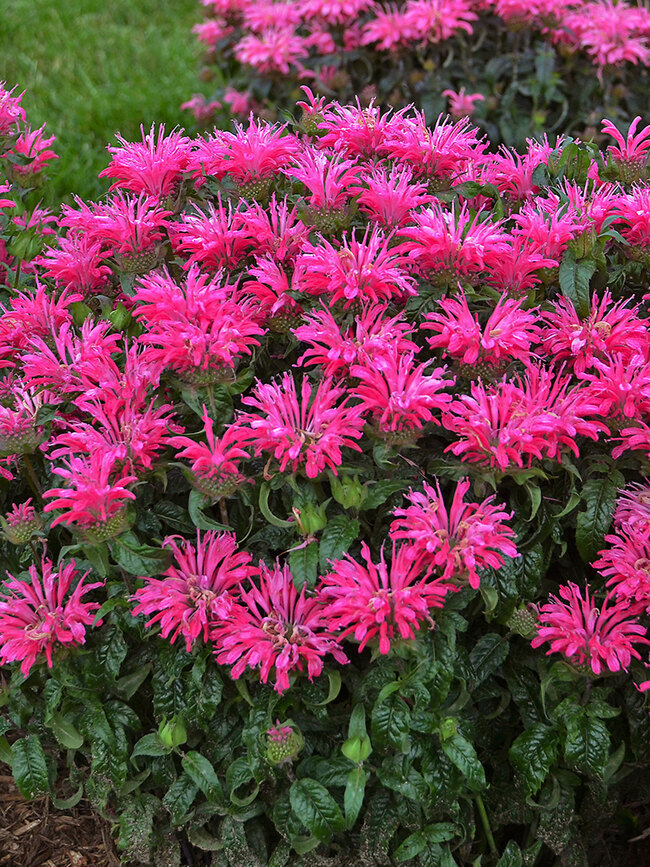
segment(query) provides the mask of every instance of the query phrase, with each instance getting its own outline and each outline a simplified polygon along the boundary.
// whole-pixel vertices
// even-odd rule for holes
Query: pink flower
[[[646,66],[650,65],[650,48],[647,37],[649,16],[647,10],[642,7],[630,6],[623,0],[615,3],[611,0],[598,0],[585,4],[564,16],[562,22],[562,33],[569,31],[576,45],[586,50],[595,64],[602,68],[609,66],[619,66],[626,62]]]
[[[45,139],[43,135],[45,124],[37,130],[32,130],[29,126],[21,133],[8,153],[22,156],[30,160],[26,165],[12,163],[12,170],[18,175],[28,179],[42,171],[52,159],[59,159],[58,155],[48,147],[55,141],[55,135]]]
[[[15,545],[21,545],[27,543],[34,534],[42,530],[43,525],[40,516],[32,504],[32,497],[20,504],[13,504],[11,511],[5,514],[4,518],[0,517],[0,523],[4,537],[11,543]]]
[[[620,167],[623,173],[622,179],[627,182],[642,180],[642,173],[648,161],[650,146],[650,125],[646,125],[640,132],[636,132],[638,125],[641,121],[641,117],[637,115],[631,123],[625,139],[612,121],[606,119],[602,121],[602,132],[609,135],[616,141],[616,145],[608,145],[607,152]]]
[[[315,478],[327,467],[337,474],[336,467],[342,463],[341,447],[347,447],[362,451],[355,441],[361,438],[364,424],[360,408],[347,406],[347,400],[336,403],[345,393],[345,389],[333,385],[331,379],[323,379],[315,389],[304,376],[299,398],[293,378],[285,372],[280,383],[256,383],[253,396],[243,398],[243,403],[256,409],[259,413],[242,413],[239,422],[251,428],[254,435],[251,439],[255,447],[256,456],[268,451],[280,464],[280,473],[289,467],[292,473],[304,465],[307,477]]]
[[[278,562],[272,569],[260,561],[259,572],[259,588],[253,584],[250,590],[242,590],[240,597],[234,601],[227,620],[217,621],[210,635],[219,664],[233,665],[231,675],[236,680],[248,669],[259,669],[262,683],[266,683],[274,670],[276,691],[282,693],[290,687],[289,675],[293,672],[303,673],[305,669],[310,680],[321,675],[325,656],[330,653],[339,664],[347,663],[347,658],[332,633],[329,620],[325,615],[319,599],[306,597],[304,586],[299,594],[288,566],[281,567]]]
[[[223,99],[230,107],[230,111],[234,114],[239,115],[246,115],[253,109],[253,99],[248,91],[241,92],[231,87],[227,87],[224,92]]]
[[[361,168],[351,160],[346,160],[339,157],[329,158],[325,153],[317,152],[312,149],[306,149],[295,158],[295,165],[282,171],[289,177],[297,179],[305,185],[310,194],[307,200],[312,208],[326,212],[343,210],[353,194],[352,186],[357,180]]]
[[[220,41],[231,35],[234,31],[234,27],[227,25],[224,19],[216,18],[197,23],[192,27],[192,31],[197,37],[198,41],[202,43],[210,49],[215,49]]]
[[[157,140],[153,125],[147,135],[141,127],[142,143],[127,142],[119,133],[115,136],[122,147],[107,146],[109,151],[113,156],[110,165],[99,174],[100,177],[116,178],[110,190],[120,187],[138,194],[142,193],[154,197],[166,197],[174,194],[187,166],[191,144],[190,140],[179,131],[174,130],[166,136],[164,124],[159,127]]]
[[[83,529],[111,532],[121,530],[127,502],[135,499],[135,494],[126,487],[137,480],[135,476],[127,474],[120,469],[114,453],[94,451],[88,456],[72,456],[64,461],[65,467],[55,467],[53,472],[67,480],[67,487],[50,489],[43,493],[44,498],[56,498],[44,507],[45,512],[59,510],[63,512],[54,519],[52,526],[62,523],[78,525]]]
[[[191,99],[179,105],[181,110],[191,111],[197,124],[207,125],[214,117],[217,111],[222,107],[220,102],[215,100],[208,102],[203,94],[194,94]]]
[[[407,274],[401,247],[391,248],[388,240],[376,225],[371,231],[368,226],[361,240],[357,240],[354,229],[349,239],[345,236],[341,247],[337,249],[323,238],[317,246],[306,242],[296,262],[296,289],[310,295],[326,295],[328,304],[342,302],[344,307],[405,298],[416,293],[414,279]]]
[[[254,239],[240,211],[232,209],[231,202],[225,207],[219,195],[216,207],[209,201],[206,214],[195,205],[195,212],[183,212],[180,222],[175,223],[172,238],[172,244],[175,251],[185,254],[189,253],[185,266],[187,270],[193,263],[217,271],[222,268],[233,268],[239,265],[254,244]]]
[[[71,587],[78,575],[74,561],[63,563],[54,572],[54,563],[44,557],[41,564],[42,577],[38,574],[36,564],[29,566],[29,581],[17,579],[7,573],[12,580],[0,586],[0,654],[0,659],[3,664],[21,660],[21,673],[26,677],[40,654],[44,651],[49,668],[53,667],[53,650],[59,645],[81,645],[85,643],[86,626],[100,625],[101,621],[94,623],[95,614],[100,604],[80,601],[87,593],[98,587],[103,586],[101,582],[83,585],[88,572],[78,581],[72,594],[68,595]]]
[[[591,564],[600,574],[608,578],[607,586],[613,587],[613,594],[627,603],[638,603],[643,606],[650,612],[650,540],[647,534],[638,532],[637,526],[619,527],[617,534],[605,535],[605,542],[611,547],[598,551],[598,559]]]
[[[544,198],[538,197],[524,203],[519,212],[511,217],[517,225],[512,232],[513,236],[523,235],[544,257],[559,261],[571,240],[582,234],[589,226],[588,216],[580,214],[570,205],[560,205],[560,198],[551,194]]]
[[[630,193],[619,196],[615,205],[612,210],[618,219],[617,227],[625,240],[634,248],[639,248],[642,255],[647,254],[650,247],[650,190],[645,187],[634,187]],[[632,255],[637,251],[631,250]]]
[[[20,122],[25,120],[26,116],[25,111],[20,105],[21,100],[24,92],[16,96],[12,96],[16,88],[15,86],[9,91],[5,89],[6,81],[0,81],[0,136],[7,136],[13,134],[18,128]]]
[[[351,393],[360,400],[363,411],[372,413],[374,422],[380,431],[388,435],[389,440],[393,434],[399,439],[401,434],[407,439],[421,430],[426,423],[440,424],[433,414],[447,406],[452,401],[452,396],[441,391],[454,385],[454,378],[445,378],[446,368],[440,367],[429,370],[433,360],[419,364],[415,363],[413,353],[399,353],[394,349],[381,358],[380,364],[353,365],[350,370],[351,377],[359,379],[361,384],[351,389]]]
[[[279,264],[269,255],[256,258],[256,265],[248,269],[247,274],[255,279],[247,281],[243,286],[243,291],[251,294],[259,304],[258,320],[273,330],[285,333],[302,318],[303,309],[290,293],[296,291],[295,272],[289,277],[286,267]]]
[[[456,120],[466,116],[472,116],[476,108],[474,103],[485,100],[485,96],[480,93],[466,94],[464,87],[458,92],[448,89],[443,91],[442,95],[448,97],[449,101],[449,114]]]
[[[413,219],[413,210],[430,202],[434,199],[427,191],[427,183],[414,181],[412,170],[394,166],[389,170],[382,166],[373,166],[369,173],[364,173],[361,179],[365,186],[352,187],[350,191],[358,193],[357,204],[359,209],[371,219],[388,228],[400,228]]]
[[[393,511],[397,519],[391,523],[390,534],[393,540],[407,540],[412,545],[408,554],[422,566],[433,566],[442,579],[461,581],[467,576],[470,586],[477,590],[481,581],[477,569],[489,567],[497,569],[504,565],[504,556],[518,557],[513,539],[516,533],[504,523],[514,516],[493,504],[494,494],[481,503],[465,503],[464,498],[470,487],[469,479],[458,482],[450,510],[447,510],[437,481],[435,489],[424,482],[424,493],[410,491],[408,497],[412,505]]]
[[[255,201],[247,207],[242,202],[240,214],[242,222],[246,227],[251,237],[257,255],[268,255],[278,262],[292,262],[303,247],[309,235],[309,228],[298,217],[298,207],[290,208],[286,197],[278,202],[274,193],[268,204],[263,206]]]
[[[611,421],[624,422],[629,419],[642,420],[642,416],[650,411],[650,363],[642,356],[632,356],[626,360],[621,355],[607,356],[604,360],[594,359],[593,363],[596,373],[585,372],[581,378],[589,383],[588,394],[595,403],[601,416]]]
[[[486,251],[484,265],[486,273],[485,279],[488,284],[506,294],[520,296],[541,283],[540,273],[542,269],[554,268],[560,264],[557,260],[543,256],[536,245],[523,235],[511,235],[507,240],[507,247],[493,254],[490,250]]]
[[[376,48],[383,51],[396,51],[412,42],[418,35],[414,28],[414,22],[404,11],[404,7],[400,8],[393,4],[389,4],[387,8],[378,7],[373,18],[364,24],[363,30],[362,45],[370,45],[377,42]]]
[[[373,6],[373,0],[301,0],[299,5],[301,13],[307,21],[313,18],[322,20],[327,26],[338,25],[348,25],[362,14]]]
[[[478,16],[472,10],[470,0],[407,0],[404,9],[404,16],[407,26],[421,39],[423,44],[427,42],[437,43],[448,39],[461,29],[471,34],[473,30],[470,22],[477,20]]]
[[[458,589],[438,578],[430,579],[430,568],[422,575],[422,567],[414,561],[408,546],[393,547],[392,565],[387,566],[382,548],[379,563],[374,564],[367,543],[361,542],[361,555],[366,565],[361,564],[348,555],[339,560],[330,561],[330,571],[322,579],[322,588],[319,594],[325,605],[325,618],[332,629],[342,629],[342,638],[352,635],[359,644],[360,653],[369,642],[378,641],[379,653],[386,654],[390,651],[391,643],[399,638],[413,639],[423,620],[432,623],[430,609],[442,607],[447,593]]]
[[[292,25],[278,28],[268,28],[262,31],[257,35],[250,34],[242,38],[234,47],[234,55],[240,63],[252,66],[261,74],[270,74],[279,73],[286,75],[295,70],[299,73],[304,73],[304,67],[301,62],[309,53],[304,37],[298,36]]]
[[[362,108],[357,98],[356,105],[341,105],[337,102],[333,102],[324,109],[318,124],[319,136],[317,146],[322,149],[330,148],[350,158],[365,158],[372,159],[378,152],[390,132],[396,133],[403,125],[402,117],[405,110],[394,113],[392,109],[384,112],[372,100],[368,106]]]
[[[140,257],[153,251],[156,245],[166,237],[166,232],[171,211],[159,207],[157,199],[141,194],[136,198],[126,195],[121,190],[115,197],[96,207],[93,225],[89,229],[95,239],[100,240],[122,259]]]
[[[570,583],[559,588],[560,599],[553,595],[551,600],[538,609],[538,633],[531,643],[532,647],[536,648],[547,642],[551,643],[547,655],[560,652],[574,665],[589,667],[595,675],[601,675],[604,665],[613,673],[627,670],[633,657],[639,659],[641,655],[634,649],[633,644],[650,642],[645,636],[647,630],[635,620],[640,608],[612,600],[612,594],[608,595],[600,607],[595,605],[589,594],[589,587],[585,588],[584,597],[577,585]]]
[[[80,292],[85,296],[93,295],[108,284],[112,269],[102,263],[110,254],[102,249],[102,242],[85,235],[70,234],[66,237],[59,237],[58,248],[51,247],[38,260],[44,276],[53,279],[58,287],[68,288]]]
[[[195,477],[194,484],[199,490],[215,499],[232,494],[234,490],[246,481],[240,470],[240,460],[250,458],[248,451],[244,448],[253,435],[251,431],[236,424],[232,424],[227,427],[222,437],[215,437],[213,422],[204,406],[203,420],[206,443],[196,441],[186,436],[176,436],[169,439],[171,447],[183,449],[176,455],[177,459],[184,458],[192,461],[191,470]]]
[[[381,366],[381,359],[392,352],[398,353],[417,352],[418,346],[407,337],[412,334],[412,329],[400,314],[389,318],[385,316],[387,304],[366,306],[361,314],[357,315],[349,328],[343,330],[329,309],[315,310],[305,317],[304,324],[293,330],[296,337],[310,346],[296,363],[303,366],[317,364],[322,365],[324,375],[328,377],[342,377],[349,376],[351,365],[358,364],[369,367]]]
[[[515,359],[526,362],[530,359],[532,344],[537,341],[539,331],[534,313],[522,310],[522,303],[513,299],[500,299],[484,326],[480,326],[477,314],[471,313],[464,292],[455,297],[444,298],[439,301],[439,312],[428,313],[420,327],[438,332],[436,336],[426,338],[430,348],[443,348],[443,356],[448,355],[466,365],[498,370],[505,363]]]
[[[154,615],[146,624],[147,629],[160,622],[162,638],[167,638],[171,634],[170,643],[174,644],[180,634],[184,638],[188,654],[200,636],[207,643],[210,626],[223,619],[230,618],[234,598],[231,591],[255,573],[249,552],[237,550],[235,534],[208,531],[202,535],[198,529],[196,546],[179,536],[165,538],[163,546],[171,550],[173,562],[160,579],[142,578],[146,583],[144,587],[137,590],[132,598],[137,604],[132,611],[133,615]]]

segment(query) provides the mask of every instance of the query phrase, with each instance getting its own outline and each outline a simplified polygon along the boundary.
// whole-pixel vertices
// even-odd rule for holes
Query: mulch
[[[120,862],[110,830],[110,825],[94,813],[87,802],[82,800],[74,809],[61,811],[54,808],[47,797],[28,802],[23,799],[14,784],[12,776],[0,775],[0,867],[119,867]]]

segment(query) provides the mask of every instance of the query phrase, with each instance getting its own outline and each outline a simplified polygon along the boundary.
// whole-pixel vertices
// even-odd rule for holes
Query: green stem
[[[41,487],[33,467],[31,460],[27,454],[22,454],[23,462],[26,473],[27,481],[39,504],[42,504]]]
[[[484,803],[480,794],[476,793],[475,799],[482,825],[488,842],[489,848],[492,854],[498,857],[498,853],[485,807]]]

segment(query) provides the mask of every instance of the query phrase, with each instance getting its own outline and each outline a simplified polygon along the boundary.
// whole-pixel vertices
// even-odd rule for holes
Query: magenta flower
[[[88,572],[77,582],[72,594],[68,595],[71,587],[78,575],[74,561],[63,563],[54,572],[54,563],[43,557],[41,567],[42,577],[34,564],[29,567],[29,580],[19,580],[7,573],[12,580],[0,585],[0,661],[4,664],[20,660],[22,675],[27,676],[39,655],[44,651],[49,669],[53,664],[53,650],[60,645],[81,645],[85,643],[85,627],[93,625],[96,612],[100,604],[81,601],[83,596],[97,587],[103,586],[101,582],[83,585]]]
[[[172,645],[181,634],[189,653],[200,636],[207,642],[210,627],[223,619],[230,618],[234,599],[231,591],[255,573],[250,553],[238,550],[235,534],[208,531],[202,536],[198,529],[196,546],[179,536],[165,538],[163,546],[172,550],[173,562],[160,579],[142,578],[146,583],[144,587],[137,590],[132,598],[137,604],[131,614],[155,615],[145,624],[147,628],[160,622],[162,638],[169,637]]]
[[[357,206],[368,218],[389,229],[394,229],[404,226],[413,219],[413,213],[416,208],[431,202],[434,198],[428,193],[425,181],[416,181],[410,169],[394,166],[389,170],[381,166],[372,166],[370,171],[363,174],[360,180],[364,186],[352,187],[351,191],[358,192]]]
[[[0,516],[0,525],[5,538],[11,543],[17,545],[24,544],[30,540],[33,535],[42,529],[43,524],[38,513],[32,504],[32,497],[20,504],[13,504],[11,511],[5,514],[4,518]]]
[[[361,408],[347,406],[347,399],[337,403],[345,393],[345,388],[334,386],[331,379],[322,380],[314,390],[305,375],[298,397],[295,380],[286,372],[279,383],[257,383],[253,396],[243,398],[243,403],[256,409],[257,413],[243,413],[239,420],[241,424],[249,427],[254,435],[251,439],[256,456],[268,451],[280,464],[280,471],[290,468],[293,473],[303,465],[308,478],[316,478],[326,467],[337,474],[336,467],[342,463],[341,447],[347,447],[362,451],[355,441],[361,437],[364,425]]]
[[[70,234],[66,237],[59,237],[58,248],[52,246],[38,259],[43,271],[44,276],[53,279],[58,287],[79,291],[84,296],[92,296],[108,285],[111,269],[102,261],[110,255],[103,247],[102,243],[85,235]]]
[[[254,239],[240,211],[233,211],[231,204],[225,207],[219,195],[216,208],[210,201],[206,213],[197,208],[193,213],[183,212],[180,223],[174,224],[172,243],[174,250],[188,255],[185,267],[187,269],[196,264],[216,272],[223,268],[233,269],[243,260],[254,244]]]
[[[434,566],[442,579],[459,581],[466,577],[471,587],[477,589],[481,583],[477,569],[489,567],[497,569],[503,566],[504,556],[517,557],[518,553],[514,543],[515,533],[505,522],[514,516],[493,503],[494,495],[479,503],[465,503],[464,498],[470,487],[469,479],[464,479],[458,483],[449,512],[446,507],[437,481],[436,489],[424,482],[424,493],[410,490],[408,497],[412,505],[393,511],[397,519],[391,523],[390,534],[393,540],[405,540],[410,543],[409,556],[424,566]]]
[[[648,161],[650,148],[650,125],[646,125],[640,132],[636,132],[638,126],[641,121],[641,117],[637,116],[633,119],[625,138],[612,121],[606,119],[602,121],[602,132],[611,136],[615,141],[617,145],[609,145],[607,151],[614,161],[622,169],[622,180],[629,182],[642,179],[644,169]]]
[[[227,620],[216,621],[210,636],[215,646],[215,655],[219,663],[233,666],[231,674],[237,680],[247,668],[259,670],[262,683],[266,683],[274,670],[276,692],[285,692],[290,686],[289,675],[293,672],[303,673],[305,669],[310,680],[322,673],[325,655],[331,654],[338,663],[345,664],[348,660],[332,633],[329,619],[325,615],[319,599],[306,597],[304,588],[298,593],[288,566],[281,567],[278,562],[272,569],[260,561],[259,572],[259,588],[254,585],[233,602]]]
[[[631,606],[626,602],[614,602],[610,593],[599,608],[589,596],[589,587],[585,588],[584,597],[577,585],[570,583],[559,588],[560,599],[554,596],[538,610],[538,634],[531,642],[532,647],[536,648],[547,642],[551,643],[547,655],[560,652],[574,665],[589,667],[595,675],[601,675],[604,665],[613,673],[627,670],[633,657],[639,659],[640,655],[634,648],[634,644],[650,644],[646,636],[646,629],[635,619],[639,611],[639,606]]]
[[[250,34],[244,37],[235,45],[234,52],[235,56],[240,63],[252,66],[261,74],[281,73],[286,76],[293,68],[299,73],[304,72],[304,67],[300,61],[308,56],[309,52],[305,39],[297,34],[292,25],[279,28],[266,28],[256,35]]]
[[[110,189],[121,188],[138,194],[142,193],[154,197],[166,197],[174,194],[187,167],[191,145],[190,140],[179,131],[174,130],[166,136],[164,124],[159,127],[157,139],[154,124],[147,135],[141,127],[142,142],[127,142],[120,134],[115,135],[121,147],[108,146],[109,152],[113,155],[110,165],[100,173],[100,177],[116,178]]]
[[[610,547],[598,552],[598,557],[591,565],[602,575],[608,579],[607,586],[612,588],[615,596],[629,603],[638,603],[650,611],[650,539],[647,534],[642,534],[634,527],[619,528],[617,535],[605,535],[605,541]]]
[[[43,135],[45,124],[38,129],[33,131],[29,125],[18,137],[8,154],[16,154],[27,158],[31,161],[25,165],[12,163],[12,170],[17,174],[25,178],[29,178],[39,173],[54,159],[59,159],[58,155],[49,147],[55,140],[55,135],[45,139]]]
[[[461,88],[459,92],[449,89],[443,91],[442,95],[447,97],[449,101],[449,113],[455,120],[459,120],[460,118],[473,115],[476,109],[475,103],[481,101],[485,101],[485,96],[480,93],[465,94],[465,88]]]
[[[409,436],[420,431],[427,423],[441,424],[433,413],[445,408],[452,400],[451,395],[444,393],[443,389],[450,388],[454,383],[454,377],[446,378],[447,367],[430,368],[434,360],[416,364],[413,353],[399,353],[394,346],[392,351],[382,356],[379,363],[356,364],[351,367],[350,376],[360,380],[360,384],[351,389],[351,394],[360,399],[363,410],[372,413],[374,423],[381,433]]]
[[[352,635],[359,644],[360,653],[368,643],[378,641],[379,653],[388,654],[392,642],[398,638],[413,639],[423,620],[431,623],[430,609],[442,607],[447,593],[458,589],[439,578],[430,579],[431,567],[424,572],[420,564],[415,562],[407,545],[396,549],[394,543],[391,567],[387,566],[382,548],[379,564],[373,564],[369,547],[362,541],[361,554],[366,566],[361,565],[349,555],[330,563],[330,571],[323,578],[319,594],[325,605],[325,616],[331,629],[342,629],[342,638]]]
[[[7,91],[5,87],[6,81],[0,81],[0,136],[8,136],[16,131],[20,122],[25,120],[26,116],[25,111],[20,105],[21,100],[24,92],[16,96],[11,96],[16,89],[15,85],[11,90]]]
[[[421,39],[423,44],[429,42],[436,43],[447,40],[460,30],[470,34],[474,31],[470,22],[478,20],[478,16],[472,9],[471,0],[408,0],[404,8],[404,16],[408,27]]]
[[[352,186],[358,182],[361,167],[351,160],[342,159],[340,156],[330,157],[325,153],[306,148],[295,159],[295,165],[282,171],[289,177],[297,179],[303,183],[309,192],[307,201],[312,208],[322,212],[339,211],[344,209],[353,193]]]

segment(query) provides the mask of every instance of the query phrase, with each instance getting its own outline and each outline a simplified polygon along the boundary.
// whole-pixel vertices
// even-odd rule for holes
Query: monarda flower
[[[602,575],[608,579],[607,586],[613,588],[612,592],[617,597],[629,603],[639,603],[650,614],[650,540],[647,534],[642,534],[634,527],[621,527],[616,534],[605,535],[605,542],[611,546],[598,552],[598,557],[591,565]]]
[[[645,484],[638,483],[629,485],[619,493],[620,495],[617,501],[614,516],[614,523],[618,530],[629,530],[631,534],[635,534],[650,540],[650,486],[647,479],[644,479]]]
[[[31,454],[44,439],[44,428],[38,425],[36,420],[39,409],[47,402],[49,396],[47,392],[38,393],[32,390],[25,390],[16,388],[14,392],[14,406],[10,408],[0,405],[0,455],[5,456],[17,454]]]
[[[258,577],[259,588],[254,583],[250,590],[243,590],[230,609],[227,619],[216,622],[210,634],[219,664],[233,665],[231,676],[236,680],[248,669],[258,669],[261,682],[265,684],[274,673],[275,691],[282,693],[290,687],[290,674],[306,672],[310,680],[321,675],[325,656],[330,653],[339,664],[349,661],[331,630],[331,624],[319,599],[305,596],[305,587],[298,593],[288,566],[281,567],[278,562],[272,568],[260,561]]]
[[[381,366],[381,358],[392,353],[415,353],[419,351],[418,347],[410,338],[414,330],[403,318],[401,314],[391,317],[386,316],[387,304],[366,306],[348,327],[338,323],[329,309],[316,310],[305,316],[303,324],[293,330],[297,338],[310,346],[296,362],[302,366],[320,365],[325,376],[342,378],[349,376],[352,365],[359,364],[366,367]]]
[[[458,120],[464,117],[469,117],[473,115],[476,109],[475,103],[481,101],[485,101],[485,96],[480,93],[465,94],[465,88],[461,88],[458,92],[448,89],[443,91],[442,95],[447,97],[449,101],[449,114],[454,120]]]
[[[471,34],[473,30],[471,23],[479,18],[473,10],[470,0],[408,0],[403,11],[407,24],[423,43],[438,43],[449,39],[460,30]]]
[[[60,158],[49,146],[55,141],[55,135],[48,138],[43,137],[45,124],[38,129],[33,131],[29,125],[18,137],[7,155],[20,156],[25,158],[26,164],[11,161],[11,173],[26,182],[45,169],[52,160]]]
[[[391,524],[390,533],[392,540],[406,540],[410,545],[406,552],[423,567],[433,566],[442,579],[458,582],[467,580],[472,588],[478,589],[480,582],[478,570],[489,567],[497,569],[503,566],[505,556],[517,558],[518,554],[514,543],[515,533],[505,522],[512,518],[512,514],[493,504],[494,496],[489,497],[480,504],[465,502],[464,498],[470,487],[470,480],[464,479],[458,483],[449,512],[444,504],[438,481],[435,488],[424,482],[424,492],[410,491],[407,497],[412,505],[393,511],[396,518]]]
[[[286,372],[280,382],[264,383],[258,381],[252,396],[243,398],[243,403],[258,410],[240,415],[239,423],[250,428],[254,436],[250,438],[256,455],[267,453],[280,462],[280,473],[289,468],[293,473],[301,466],[309,478],[315,478],[325,469],[331,469],[335,475],[342,460],[341,447],[347,447],[362,451],[355,441],[361,438],[364,424],[361,407],[350,407],[346,400],[338,401],[346,393],[344,388],[334,386],[331,379],[323,379],[315,389],[304,376],[299,397],[294,379]]]
[[[43,270],[43,275],[54,280],[57,287],[77,291],[87,298],[99,293],[108,287],[111,270],[103,261],[111,254],[103,248],[102,242],[84,235],[71,234],[58,239],[58,247],[51,247],[39,258],[38,263]]]
[[[96,208],[94,224],[92,228],[93,235],[111,249],[121,270],[134,273],[144,273],[154,267],[158,259],[158,248],[166,236],[167,218],[171,216],[171,211],[160,208],[158,200],[141,193],[138,198],[126,196],[121,192]]]
[[[297,207],[290,208],[286,197],[278,201],[273,193],[268,204],[263,207],[255,201],[248,206],[243,202],[240,207],[241,219],[252,239],[253,252],[258,256],[268,256],[278,263],[287,265],[293,262],[307,240],[310,230],[298,217]]]
[[[498,376],[512,360],[529,361],[531,353],[531,346],[538,340],[539,331],[534,313],[522,310],[521,301],[501,298],[482,328],[478,316],[470,311],[465,295],[461,292],[457,297],[440,299],[437,311],[427,314],[421,328],[439,332],[433,337],[427,337],[427,342],[432,349],[443,348],[443,357],[448,356],[463,365],[463,373]]]
[[[570,583],[559,588],[560,598],[551,595],[549,602],[539,607],[537,635],[531,642],[532,647],[536,648],[547,642],[551,643],[547,655],[561,652],[572,665],[590,669],[597,676],[602,674],[604,666],[614,673],[627,670],[633,658],[639,659],[640,655],[634,648],[634,644],[648,644],[645,627],[635,618],[640,612],[639,606],[631,606],[627,603],[614,600],[612,594],[608,594],[600,607],[590,598],[589,587],[585,587],[584,598],[577,584]]]
[[[58,646],[76,646],[85,644],[86,626],[100,626],[102,621],[95,623],[95,615],[100,606],[96,603],[81,601],[86,594],[96,588],[102,586],[101,582],[83,585],[88,572],[84,574],[70,595],[70,590],[78,575],[74,561],[60,564],[56,569],[50,559],[42,558],[40,576],[35,563],[29,567],[29,580],[18,580],[8,573],[10,580],[0,585],[0,661],[4,664],[21,660],[21,672],[26,678],[41,653],[45,653],[48,667],[52,669],[54,649]]]
[[[353,186],[358,182],[361,167],[351,160],[344,159],[339,156],[330,157],[324,152],[318,152],[306,148],[296,158],[293,166],[283,170],[288,177],[300,181],[307,189],[309,194],[306,200],[309,208],[303,219],[309,218],[321,232],[331,232],[346,225],[349,219],[348,204],[353,195]]]
[[[242,290],[255,298],[259,305],[257,317],[259,321],[273,331],[280,333],[287,333],[303,319],[303,308],[290,293],[295,291],[295,272],[290,275],[282,264],[277,263],[271,256],[257,257],[255,265],[247,269],[247,275],[254,278],[243,284]]]
[[[337,250],[323,238],[317,246],[307,243],[296,262],[296,289],[310,295],[325,295],[329,304],[342,303],[344,307],[356,306],[392,300],[402,300],[416,293],[414,279],[407,274],[405,259],[400,248],[389,248],[389,239],[375,226],[371,231],[367,228],[362,239],[357,241],[354,230],[349,240],[345,237],[341,247]]]
[[[650,411],[650,362],[645,360],[643,356],[633,356],[626,360],[620,355],[614,355],[603,360],[597,359],[592,360],[596,373],[586,372],[580,377],[588,383],[587,391],[591,399],[596,404],[598,414],[613,426],[622,427],[630,420],[639,421]]]
[[[391,443],[410,442],[420,435],[424,426],[429,423],[440,424],[434,413],[443,410],[452,400],[451,395],[444,393],[443,389],[450,388],[456,380],[446,377],[446,367],[430,368],[433,361],[416,364],[413,353],[399,353],[394,349],[382,357],[380,364],[358,364],[351,367],[350,376],[360,380],[360,384],[350,389],[350,393],[361,401],[362,411],[372,413],[372,422],[378,434]]]
[[[179,536],[165,538],[163,546],[171,551],[173,562],[160,579],[144,577],[145,586],[137,590],[132,598],[137,604],[132,611],[133,616],[154,615],[146,624],[147,629],[159,622],[162,638],[168,638],[171,634],[170,643],[174,644],[180,634],[184,640],[188,654],[200,637],[207,643],[210,628],[216,623],[230,617],[234,598],[231,591],[257,572],[251,563],[251,554],[238,550],[235,535],[230,533],[201,532],[197,530],[196,546]]]
[[[625,183],[631,183],[645,179],[645,170],[649,159],[650,143],[650,125],[647,125],[637,133],[637,128],[642,118],[638,116],[633,119],[625,138],[612,121],[606,119],[602,121],[602,132],[609,135],[615,140],[616,144],[607,146],[607,153],[618,167],[620,179]]]
[[[411,169],[394,166],[389,170],[382,166],[373,166],[369,172],[365,172],[360,178],[363,185],[352,187],[350,191],[358,193],[357,208],[371,220],[389,229],[397,229],[412,221],[414,209],[431,202],[433,198],[427,191],[427,182],[415,180]]]
[[[40,532],[43,526],[42,520],[32,504],[32,498],[20,504],[13,504],[11,511],[0,517],[0,525],[4,536],[11,544],[18,545],[26,544],[31,539],[33,535]]]
[[[629,307],[626,300],[613,303],[610,292],[606,290],[601,299],[593,294],[589,318],[580,318],[572,302],[564,297],[552,302],[552,309],[541,313],[541,318],[544,324],[542,332],[542,345],[547,356],[561,363],[569,362],[578,376],[593,370],[595,360],[607,362],[608,356],[619,356],[627,366],[634,357],[647,359],[650,355],[650,334],[646,320],[638,317],[638,306]]]
[[[251,457],[245,447],[254,435],[250,429],[234,424],[228,426],[221,437],[216,437],[214,433],[214,424],[204,405],[203,421],[206,443],[193,440],[186,436],[176,436],[169,439],[169,443],[172,447],[182,449],[176,454],[177,459],[184,458],[191,461],[191,482],[201,493],[214,499],[231,496],[235,490],[247,481],[240,471],[240,462]]]
[[[138,480],[134,475],[128,475],[118,468],[115,456],[109,452],[94,451],[88,456],[72,456],[64,461],[64,467],[54,467],[53,472],[68,481],[66,487],[50,489],[42,494],[46,498],[55,498],[44,507],[45,512],[57,510],[63,512],[52,521],[52,526],[62,523],[76,526],[84,538],[94,544],[113,538],[127,528],[127,502],[135,499],[135,495],[127,486]]]
[[[121,188],[137,194],[143,193],[151,197],[164,198],[175,194],[188,164],[191,146],[191,141],[179,131],[174,130],[166,136],[164,124],[160,126],[156,137],[154,124],[147,135],[141,127],[142,142],[129,142],[117,133],[115,137],[121,146],[108,146],[108,151],[113,155],[110,165],[100,173],[100,177],[116,178],[110,189]]]
[[[254,245],[254,239],[240,212],[232,209],[230,202],[226,208],[219,197],[216,207],[210,202],[205,213],[195,206],[195,212],[183,213],[180,222],[175,223],[171,238],[174,251],[188,255],[185,267],[187,269],[196,264],[216,272],[223,268],[233,269],[239,265]]]
[[[297,34],[292,26],[276,28],[267,28],[256,35],[250,34],[242,38],[234,47],[234,54],[239,62],[253,67],[260,73],[264,75],[279,73],[286,75],[294,71],[304,74],[304,67],[301,60],[309,56],[309,52],[305,39]]]
[[[19,123],[25,121],[26,115],[25,110],[20,106],[20,102],[24,93],[22,93],[17,96],[12,95],[16,89],[15,85],[11,90],[6,90],[6,81],[0,81],[0,136],[4,137],[12,134],[17,131]]]
[[[348,555],[341,559],[330,562],[330,571],[323,577],[319,595],[324,605],[324,613],[331,630],[342,629],[341,638],[352,636],[359,644],[360,653],[368,643],[377,644],[380,654],[388,654],[393,642],[400,639],[413,639],[422,622],[432,623],[430,609],[442,607],[447,593],[458,589],[439,578],[430,578],[430,568],[423,573],[422,567],[414,561],[407,546],[394,547],[390,568],[386,563],[382,547],[379,563],[374,564],[367,543],[361,542],[361,554],[365,566]]]

